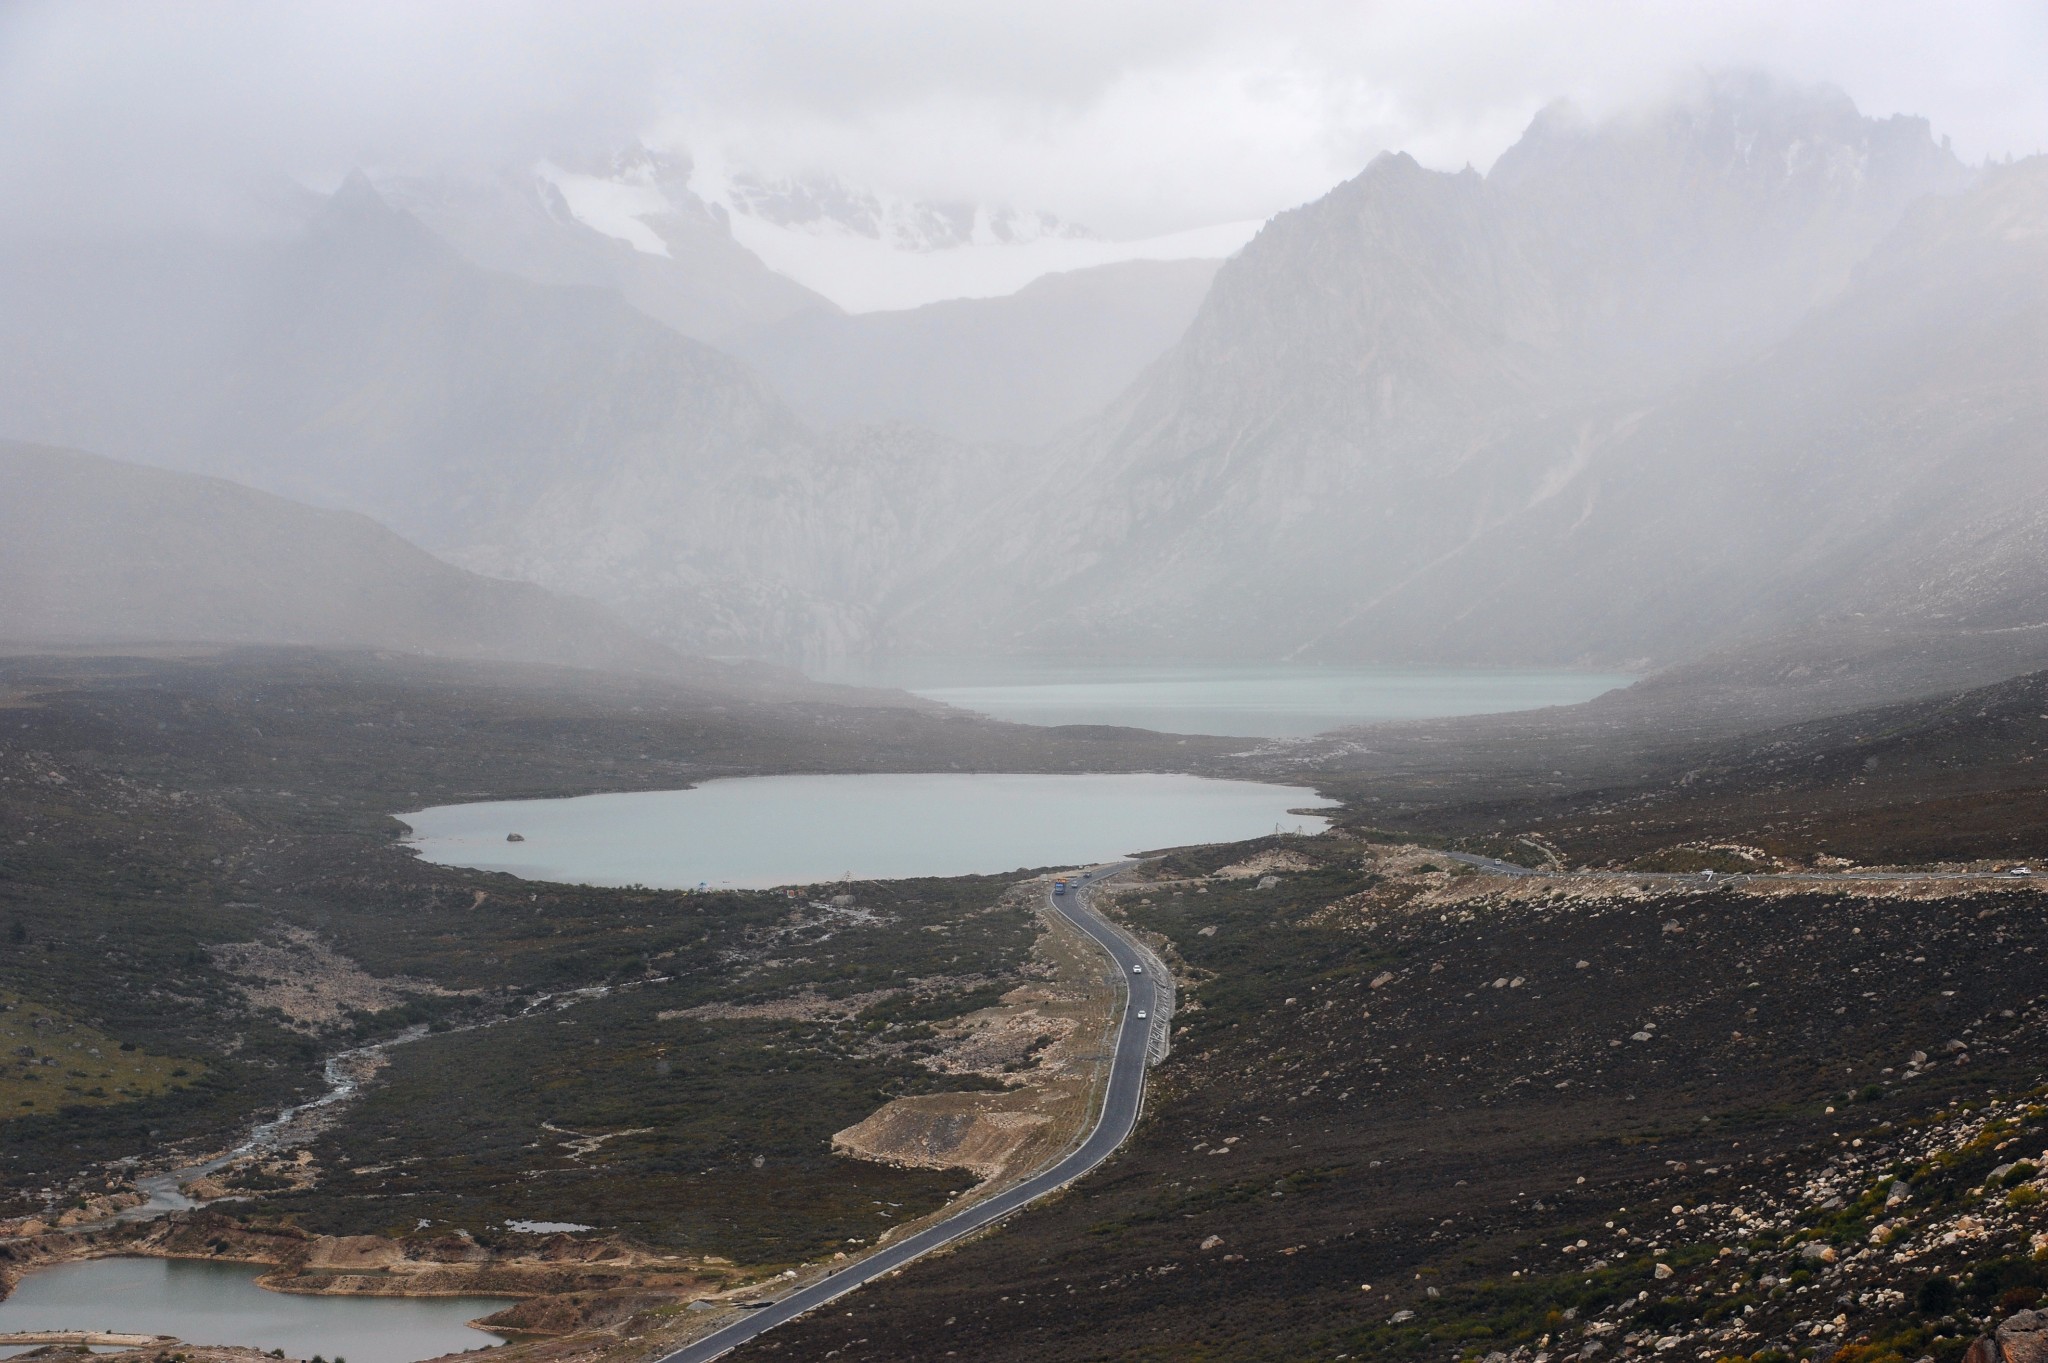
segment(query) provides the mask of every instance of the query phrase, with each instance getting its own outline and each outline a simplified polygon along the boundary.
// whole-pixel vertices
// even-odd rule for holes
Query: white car
[[[2031,868],[2027,866],[2016,866],[2010,869],[2009,874],[2016,876],[2032,876]]]
[[[1136,1015],[1137,1018],[1141,1020],[1147,1019],[1148,1015],[1145,1010],[1139,1010]]]
[[[1131,969],[1131,973],[1134,975],[1143,975],[1143,966],[1134,964]]]

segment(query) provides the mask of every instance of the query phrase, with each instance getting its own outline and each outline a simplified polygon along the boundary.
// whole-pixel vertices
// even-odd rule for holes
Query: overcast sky
[[[1264,215],[1316,196],[1385,148],[1407,149],[1432,166],[1488,165],[1547,100],[1568,95],[1595,112],[1642,100],[1698,70],[1747,65],[1844,87],[1867,113],[1924,113],[1967,160],[2048,149],[2048,6],[2036,0],[1943,4],[1869,0],[1724,0],[1634,4],[1139,0],[848,0],[844,3],[569,3],[565,1],[254,3],[0,0],[0,215],[66,225],[187,216],[215,202],[217,186],[266,168],[330,184],[352,163],[395,172],[535,159],[550,146],[602,147],[643,136],[710,149],[773,173],[823,171],[899,194],[1043,208],[1111,235],[1136,236]]]

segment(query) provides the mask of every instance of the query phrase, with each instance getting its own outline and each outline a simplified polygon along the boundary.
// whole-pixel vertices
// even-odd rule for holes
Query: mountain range
[[[1041,280],[1014,296],[848,316],[748,257],[678,165],[599,166],[612,184],[641,180],[671,211],[641,216],[660,252],[593,231],[539,177],[408,184],[354,177],[286,237],[250,244],[167,239],[33,246],[0,259],[0,432],[236,480],[318,505],[362,511],[457,565],[600,600],[636,627],[678,648],[796,659],[860,650],[1053,652],[1094,656],[1659,667],[1802,639],[1979,638],[1999,657],[2028,653],[2044,579],[2041,498],[2048,161],[1968,169],[1917,118],[1863,116],[1840,91],[1732,74],[1655,109],[1594,121],[1555,105],[1486,173],[1434,171],[1391,153],[1315,202],[1279,215],[1229,261],[1131,262]]]
[[[1758,617],[1797,618],[1796,602],[1759,590],[1778,581],[1794,545],[1718,558],[1745,530],[1723,519],[1741,477],[1721,436],[1757,421],[1738,445],[1861,413],[1852,345],[1936,362],[1923,327],[1946,285],[1929,276],[1919,313],[1856,301],[1898,290],[1882,262],[1912,251],[1908,208],[1961,190],[1970,177],[1916,119],[1863,119],[1841,95],[1743,79],[1721,81],[1661,115],[1586,126],[1562,108],[1546,112],[1488,174],[1435,172],[1390,154],[1318,202],[1279,216],[1218,277],[1186,337],[1098,420],[1051,451],[1046,475],[992,515],[975,552],[897,616],[901,628],[938,639],[971,633],[993,648],[1083,646],[1147,654],[1426,661],[1667,663]],[[1846,467],[1829,487],[1777,451],[1765,461],[1872,533],[1883,515],[1883,469]],[[1957,251],[1982,218],[1964,205],[1949,219]],[[1595,562],[1595,545],[1639,530],[1632,549]],[[2021,260],[1994,255],[1983,270],[2024,270]],[[1669,594],[1637,590],[1669,567]],[[1793,358],[1812,367],[1807,381],[1785,381]],[[1620,495],[1628,480],[1646,483],[1641,505]],[[1963,409],[1935,407],[1928,420],[1967,419]],[[1676,539],[1648,517],[1697,530]]]

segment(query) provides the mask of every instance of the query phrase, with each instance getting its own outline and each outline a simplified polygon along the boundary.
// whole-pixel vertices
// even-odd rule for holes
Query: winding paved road
[[[1136,1015],[1154,1013],[1155,994],[1153,976],[1131,974],[1142,958],[1131,940],[1082,901],[1079,892],[1053,897],[1048,886],[1048,903],[1106,950],[1127,985],[1118,1022],[1108,1089],[1094,1128],[1077,1148],[1043,1171],[998,1194],[851,1263],[831,1275],[796,1290],[663,1357],[658,1363],[706,1363],[783,1323],[818,1308],[922,1256],[980,1230],[1088,1173],[1110,1156],[1132,1133],[1142,1106],[1150,1025]],[[1122,868],[1118,866],[1095,869],[1080,878],[1085,886]]]

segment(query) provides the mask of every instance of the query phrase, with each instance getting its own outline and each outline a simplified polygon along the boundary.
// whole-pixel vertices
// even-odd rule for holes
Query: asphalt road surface
[[[1153,976],[1131,974],[1141,959],[1130,940],[1081,901],[1076,891],[1054,897],[1047,888],[1051,906],[1102,946],[1114,960],[1126,985],[1106,1097],[1093,1130],[1076,1149],[1048,1168],[1001,1193],[844,1266],[830,1276],[778,1298],[659,1360],[663,1363],[705,1363],[798,1316],[817,1309],[867,1283],[949,1243],[976,1232],[1088,1173],[1112,1154],[1131,1134],[1141,1110],[1150,1024],[1135,1015],[1154,1012]],[[1090,884],[1122,868],[1109,866],[1087,874],[1082,881]],[[775,1288],[766,1284],[758,1300],[767,1300]]]

